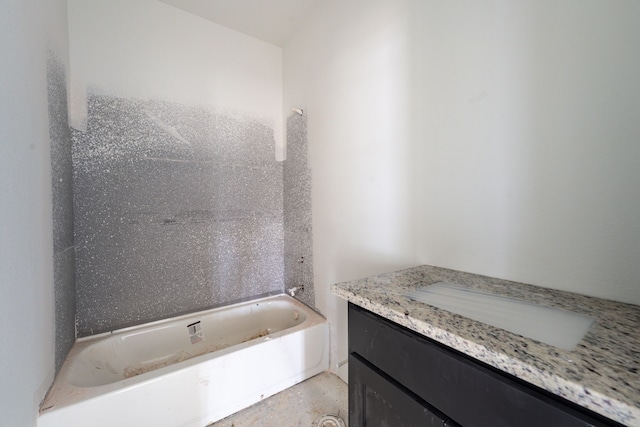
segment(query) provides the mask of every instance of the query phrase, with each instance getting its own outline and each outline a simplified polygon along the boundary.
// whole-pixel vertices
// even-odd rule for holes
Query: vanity
[[[351,426],[584,426],[640,426],[640,307],[606,300],[430,266],[418,267],[333,285],[332,293],[349,301],[349,421]],[[440,283],[451,283],[465,291],[485,293],[596,319],[574,345],[563,348],[455,313],[456,307],[446,309],[415,299],[416,291]]]

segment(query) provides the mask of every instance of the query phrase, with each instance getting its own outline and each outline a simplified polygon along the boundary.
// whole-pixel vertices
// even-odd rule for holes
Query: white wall
[[[416,196],[420,204],[419,257],[421,262],[601,297],[640,304],[640,152],[640,26],[640,3],[624,1],[541,1],[511,2],[506,0],[478,2],[415,2],[414,66],[416,95],[413,122],[420,149],[416,165],[420,169]]]
[[[45,3],[33,0],[8,0],[0,5],[0,50],[2,54],[2,71],[0,75],[0,183],[2,198],[0,205],[0,332],[0,413],[0,426],[31,426],[35,424],[39,404],[54,378],[54,321],[51,177],[50,171],[46,57],[48,48],[54,50],[66,62],[66,1],[58,0]]]
[[[344,2],[323,1],[314,15],[284,48],[285,111],[294,106],[304,108],[308,118],[313,194],[314,262],[318,306],[333,323],[333,368],[346,357],[346,304],[329,295],[329,284],[416,264],[430,264],[640,304],[640,185],[640,49],[640,27],[634,24],[640,17],[640,4],[626,1],[491,1],[359,0]]]
[[[332,324],[332,348],[331,361],[333,370],[346,359],[346,302],[330,295],[330,284],[415,265],[413,186],[411,163],[413,144],[409,132],[410,87],[408,15],[405,1],[362,1],[324,1],[314,15],[292,39],[284,51],[285,96],[284,107],[287,112],[293,107],[303,108],[308,118],[308,141],[312,177],[314,266],[316,305]],[[338,370],[345,380],[345,368]]]
[[[279,157],[282,151],[282,49],[155,0],[69,0],[69,22],[71,69],[71,122],[74,127],[81,129],[86,118],[86,89],[117,97],[174,101],[188,104],[218,107],[230,112],[260,119],[273,130]]]

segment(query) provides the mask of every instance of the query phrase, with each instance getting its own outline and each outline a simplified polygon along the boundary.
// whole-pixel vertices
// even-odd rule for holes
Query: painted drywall
[[[257,296],[283,291],[283,165],[274,149],[282,118],[282,52],[279,48],[156,1],[69,1],[72,105],[71,118],[74,128],[74,207],[77,256],[77,298],[78,336],[83,336],[217,306]]]
[[[418,172],[415,196],[419,204],[418,255],[421,262],[631,303],[640,304],[640,222],[640,79],[640,26],[640,3],[624,1],[424,2],[413,3],[413,88],[412,127],[420,145],[414,166]]]
[[[0,307],[1,339],[3,343],[0,347],[0,426],[34,426],[38,411],[38,406],[52,382],[55,370],[54,288],[52,204],[47,78],[47,54],[52,51],[64,58],[66,50],[66,1],[58,0],[44,3],[30,0],[3,1],[0,7],[0,40],[2,55],[2,71],[0,77],[0,192],[2,199],[0,206]]]
[[[640,304],[640,224],[640,144],[640,79],[640,28],[634,24],[640,16],[640,6],[634,2],[508,1],[326,1],[284,48],[285,108],[303,107],[307,115],[313,187],[314,266],[318,306],[332,322],[332,370],[346,358],[346,304],[329,295],[329,284],[415,264],[430,264]]]
[[[262,0],[220,0],[212,1],[190,0],[158,0],[205,18],[222,25],[273,44],[282,47],[299,26],[303,23],[306,17],[311,13],[319,0],[270,0],[266,2]]]
[[[331,367],[346,380],[346,302],[330,295],[329,284],[415,265],[415,255],[412,163],[413,143],[408,132],[410,70],[407,56],[410,52],[406,2],[366,1],[326,1],[284,48],[285,111],[295,107],[304,109],[308,125],[309,162],[312,174],[313,249],[316,305],[331,322]]]
[[[282,80],[282,49],[155,0],[69,0],[71,75],[71,124],[78,129],[83,129],[86,121],[87,90],[123,98],[150,99],[211,106],[259,119],[274,132],[274,153],[281,158],[283,149]]]

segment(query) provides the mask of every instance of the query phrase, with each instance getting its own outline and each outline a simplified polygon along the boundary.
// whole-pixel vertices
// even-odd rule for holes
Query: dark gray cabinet
[[[349,422],[351,427],[368,426],[410,427],[417,426],[497,426],[512,427],[555,426],[572,427],[620,425],[491,367],[354,305],[349,303]]]
[[[414,395],[355,355],[351,355],[349,359],[350,375],[349,380],[350,384],[357,384],[350,399],[350,425],[366,426],[412,427],[417,426],[443,426],[445,418],[418,397]]]

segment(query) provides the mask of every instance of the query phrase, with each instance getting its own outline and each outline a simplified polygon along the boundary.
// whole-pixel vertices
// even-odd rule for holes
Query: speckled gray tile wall
[[[55,365],[57,373],[75,340],[75,316],[76,312],[75,265],[73,219],[72,156],[72,145],[67,110],[66,67],[53,51],[49,51],[47,59],[48,103],[52,177],[54,269],[55,329]]]
[[[204,108],[157,101],[141,101],[93,95],[88,98],[87,132],[74,131],[74,203],[77,256],[77,297],[78,335],[83,336],[219,305],[255,296],[283,292],[283,222],[282,163],[275,161],[273,130],[257,121],[225,114]]]
[[[294,112],[287,120],[287,155],[284,164],[283,178],[284,196],[284,265],[285,289],[305,287],[296,293],[297,298],[311,307],[315,306],[313,278],[311,198],[311,173],[308,163],[307,136],[307,117]]]

